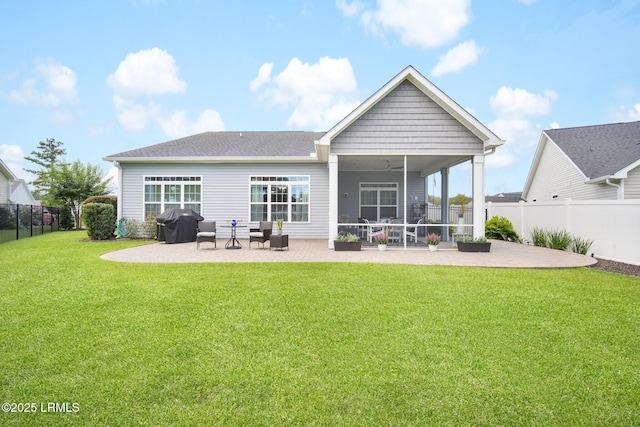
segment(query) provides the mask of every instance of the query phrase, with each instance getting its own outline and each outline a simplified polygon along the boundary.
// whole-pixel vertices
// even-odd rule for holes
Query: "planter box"
[[[482,243],[468,242],[457,242],[458,251],[465,252],[490,252],[491,242]]]
[[[337,251],[360,251],[361,249],[361,241],[355,242],[344,242],[334,241],[334,250]]]

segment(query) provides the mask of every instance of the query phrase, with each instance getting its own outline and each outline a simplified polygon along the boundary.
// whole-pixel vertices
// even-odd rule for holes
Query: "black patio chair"
[[[210,242],[214,243],[214,248],[217,248],[216,241],[216,221],[200,221],[198,225],[197,234],[196,233],[197,250],[199,250],[199,244],[202,242]]]
[[[271,235],[273,226],[273,221],[260,221],[258,228],[250,228],[249,233],[249,239],[250,249],[252,242],[258,242],[258,247],[261,242],[264,247],[265,242],[270,240]]]

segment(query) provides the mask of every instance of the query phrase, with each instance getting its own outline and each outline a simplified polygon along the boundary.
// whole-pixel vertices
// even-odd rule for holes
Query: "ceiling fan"
[[[393,166],[392,168],[391,162],[390,160],[386,160],[387,164],[385,169],[383,170],[389,171],[398,170],[402,170],[403,168],[403,166]]]

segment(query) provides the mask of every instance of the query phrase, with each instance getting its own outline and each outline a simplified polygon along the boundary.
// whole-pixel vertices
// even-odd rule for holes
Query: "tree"
[[[50,194],[56,168],[62,163],[60,158],[66,154],[66,150],[62,148],[63,142],[57,141],[53,138],[47,138],[46,142],[40,141],[38,145],[38,149],[31,152],[31,156],[24,158],[40,167],[40,169],[23,169],[26,171],[36,175],[36,179],[30,183],[35,187],[36,192],[43,201],[44,205],[52,205],[54,201]]]
[[[102,169],[96,166],[90,164],[84,165],[80,161],[76,161],[71,164],[63,163],[54,169],[51,189],[50,194],[55,202],[70,207],[74,215],[75,219],[76,229],[81,228],[80,207],[83,201],[92,196],[106,195],[108,193],[107,189],[110,179],[102,180],[103,174]]]

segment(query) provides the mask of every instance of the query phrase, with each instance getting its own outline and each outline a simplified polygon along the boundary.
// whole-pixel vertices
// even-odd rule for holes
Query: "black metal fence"
[[[47,233],[59,230],[60,207],[48,207],[31,205],[9,204],[0,204],[0,243],[3,243],[24,238],[41,235]]]

